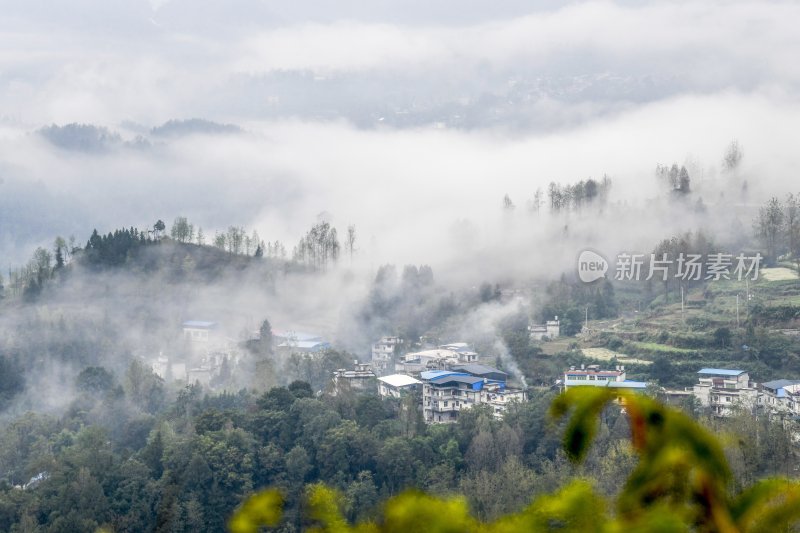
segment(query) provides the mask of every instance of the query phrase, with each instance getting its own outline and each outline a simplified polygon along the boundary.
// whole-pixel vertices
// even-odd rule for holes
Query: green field
[[[678,348],[673,346],[651,342],[637,342],[633,341],[628,344],[636,349],[643,350],[655,353],[684,354],[695,354],[699,350],[683,348]]]

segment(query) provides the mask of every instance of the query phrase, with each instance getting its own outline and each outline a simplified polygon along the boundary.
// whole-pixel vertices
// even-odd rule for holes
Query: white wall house
[[[376,387],[376,375],[372,370],[370,364],[364,363],[358,363],[356,360],[353,370],[339,369],[333,372],[334,394],[344,389],[360,392],[372,390]]]
[[[457,344],[443,345],[436,349],[422,351],[405,354],[397,363],[394,369],[398,372],[409,374],[416,374],[428,370],[444,370],[460,364],[476,363],[479,359],[478,353],[470,350],[466,344],[462,343],[456,343]]]
[[[761,385],[758,398],[758,405],[762,407],[768,412],[774,415],[781,416],[795,416],[800,415],[800,381],[794,380],[779,379],[763,383]]]
[[[451,423],[457,421],[459,412],[480,404],[489,405],[495,417],[500,418],[512,403],[527,401],[527,394],[524,390],[507,388],[504,380],[493,380],[477,375],[472,375],[465,371],[459,372],[444,370],[422,371],[421,378],[423,385],[423,415],[426,423]],[[480,365],[466,365],[471,366],[482,367],[481,372],[497,374],[503,374],[501,371]]]
[[[749,374],[742,370],[734,369],[702,368],[698,373],[698,383],[693,386],[693,393],[703,407],[708,407],[715,416],[729,416],[739,409],[751,411],[755,408],[758,402],[758,385],[750,381]]]
[[[396,350],[404,344],[401,338],[393,336],[384,336],[379,341],[372,345],[371,354],[372,367],[374,372],[378,375],[384,375],[393,370],[392,366]]]
[[[183,322],[182,326],[184,339],[193,343],[207,343],[212,337],[217,327],[216,322],[206,321],[190,320]]]
[[[560,322],[557,315],[553,320],[544,322],[546,324],[531,324],[528,328],[531,340],[542,340],[545,336],[549,339],[559,338],[560,334]]]
[[[393,375],[378,377],[379,387],[379,394],[383,397],[391,397],[398,398],[417,389],[421,386],[422,382],[414,377],[403,374],[391,374]]]

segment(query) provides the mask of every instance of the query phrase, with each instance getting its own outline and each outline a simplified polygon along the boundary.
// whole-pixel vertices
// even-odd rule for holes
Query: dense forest
[[[145,369],[136,366],[120,378],[100,367],[88,367],[78,376],[79,395],[61,418],[31,413],[6,424],[0,444],[0,467],[5,474],[0,494],[0,526],[5,531],[87,532],[105,524],[115,531],[220,531],[238,504],[256,488],[279,487],[287,500],[281,531],[297,531],[304,527],[302,505],[306,485],[321,481],[344,494],[343,509],[348,520],[361,520],[376,516],[379,502],[412,486],[439,495],[464,494],[474,515],[485,521],[522,509],[535,495],[555,491],[577,475],[591,480],[601,495],[616,496],[637,462],[629,441],[629,419],[613,406],[603,413],[595,444],[583,465],[570,464],[560,446],[563,427],[549,423],[547,414],[553,394],[541,393],[532,402],[518,405],[501,421],[479,408],[464,412],[456,425],[424,426],[412,397],[390,401],[371,394],[344,393],[314,397],[308,383],[298,381],[256,396],[248,392],[210,394],[193,385],[171,394]],[[730,420],[703,420],[716,431],[731,434],[724,450],[732,466],[735,486],[741,488],[768,474],[793,475],[798,464],[783,426],[743,414]]]

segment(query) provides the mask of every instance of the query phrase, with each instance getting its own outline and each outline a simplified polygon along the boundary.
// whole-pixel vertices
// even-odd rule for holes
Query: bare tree
[[[227,245],[227,239],[226,235],[217,232],[215,235],[214,242],[213,241],[214,246],[224,251]]]
[[[175,240],[184,243],[193,241],[194,231],[193,225],[189,223],[186,217],[177,217],[174,222],[170,231],[171,237]]]
[[[785,209],[785,223],[786,239],[789,253],[796,263],[798,268],[798,272],[800,275],[800,195],[788,194]]]
[[[739,144],[738,140],[733,140],[728,146],[723,158],[723,166],[726,172],[733,172],[737,170],[739,166],[743,156],[742,150]]]
[[[784,221],[784,214],[783,207],[780,202],[776,197],[772,197],[765,206],[760,208],[758,217],[756,223],[756,233],[766,247],[767,260],[773,264],[777,257],[779,243]]]
[[[543,197],[543,192],[540,186],[535,192],[533,199],[529,202],[528,206],[530,211],[534,213],[539,214],[542,205]]]
[[[356,229],[355,225],[349,225],[347,229],[346,251],[349,253],[351,261],[352,261],[355,249],[356,235]]]

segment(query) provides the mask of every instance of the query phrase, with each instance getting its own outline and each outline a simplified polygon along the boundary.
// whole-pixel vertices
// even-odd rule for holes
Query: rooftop
[[[480,376],[496,373],[501,374],[507,376],[508,374],[496,368],[495,368],[480,364],[464,364],[462,365],[452,366],[453,370],[466,372],[473,375]]]
[[[620,376],[625,372],[613,370],[597,370],[585,369],[583,370],[568,370],[564,372],[565,374],[576,375],[607,375]]]
[[[613,388],[621,388],[644,389],[647,387],[647,382],[633,381],[625,380],[627,381],[615,382],[608,382],[608,387]]]
[[[420,384],[421,381],[411,376],[403,374],[395,374],[387,376],[379,377],[378,379],[383,382],[391,386],[396,387],[402,387],[411,385]]]
[[[447,349],[434,349],[430,350],[426,350],[418,352],[409,353],[404,356],[406,361],[419,359],[423,357],[427,358],[431,358],[438,359],[452,357],[457,357],[457,352]]]
[[[329,346],[329,343],[319,340],[311,340],[307,341],[303,340],[304,341],[296,341],[285,342],[278,345],[280,347],[290,347],[304,349],[311,349],[319,347],[325,347]]]
[[[563,383],[568,387],[589,386],[599,387],[637,389],[644,389],[648,386],[646,382],[632,381],[597,381],[575,380],[567,380]]]
[[[747,372],[743,371],[744,370],[729,369],[708,368],[704,368],[696,373],[703,375],[720,376],[725,376],[736,377]]]
[[[762,387],[768,389],[777,391],[779,389],[793,385],[800,384],[800,381],[796,380],[780,379],[762,383]]]
[[[473,385],[477,383],[482,383],[485,379],[475,376],[470,376],[462,374],[452,374],[438,377],[430,380],[432,384],[440,385],[451,382],[468,384]]]
[[[319,335],[303,332],[280,330],[276,330],[273,332],[273,336],[283,338],[290,339],[294,341],[321,341],[324,339]]]
[[[456,372],[444,370],[432,370],[428,371],[424,371],[419,374],[423,380],[429,380],[434,379],[441,376],[447,375],[456,374]]]
[[[441,349],[446,349],[454,351],[469,351],[469,344],[462,342],[458,342],[454,343],[445,344],[440,346]]]
[[[182,327],[187,328],[210,329],[215,327],[217,323],[210,321],[204,321],[191,320],[183,322]]]

